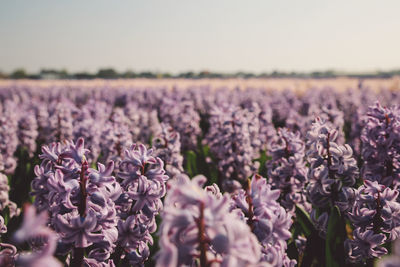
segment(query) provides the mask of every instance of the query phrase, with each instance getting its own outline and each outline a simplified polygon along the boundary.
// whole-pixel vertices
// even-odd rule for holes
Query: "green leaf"
[[[8,206],[7,206],[3,209],[2,214],[2,215],[4,219],[4,223],[7,227],[7,225],[10,219],[10,211]]]
[[[311,235],[313,233],[317,232],[309,216],[306,211],[305,211],[300,207],[296,205],[296,217],[297,221],[300,225],[305,236],[307,237]]]
[[[267,177],[267,172],[266,163],[268,159],[267,154],[266,156],[266,151],[262,151],[260,152],[260,156],[257,160],[260,164],[258,171],[259,174],[264,177]]]
[[[331,209],[329,219],[325,247],[326,262],[325,266],[330,267],[337,267],[344,266],[345,264],[344,242],[346,237],[345,228],[345,222],[341,215],[338,207],[334,205]]]
[[[192,177],[198,174],[197,167],[197,157],[195,153],[195,152],[191,151],[187,151],[185,155],[186,164],[185,165],[185,169],[189,176]]]

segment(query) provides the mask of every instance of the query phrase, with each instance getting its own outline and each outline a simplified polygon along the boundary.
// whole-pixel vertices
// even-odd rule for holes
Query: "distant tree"
[[[1,71],[0,72],[0,79],[4,79],[8,77],[6,74]]]
[[[195,73],[190,71],[191,72],[187,72],[181,73],[177,76],[180,78],[193,78],[195,77]]]
[[[111,68],[106,68],[108,69],[101,69],[97,72],[96,76],[99,78],[108,79],[114,79],[119,78],[119,77],[118,73],[115,70]]]
[[[161,76],[162,74],[162,78],[171,78],[174,76],[172,74],[168,73],[162,73]]]
[[[20,68],[22,69],[16,69],[10,76],[10,78],[15,79],[22,79],[27,78],[27,74],[24,69]]]
[[[138,74],[132,71],[129,70],[127,71],[124,73],[123,73],[121,77],[124,78],[137,78],[138,76]]]
[[[39,74],[39,75],[43,80],[43,78],[58,79],[64,79],[69,78],[68,73],[65,69],[61,70],[49,69],[42,69]]]
[[[85,72],[81,72],[73,74],[73,77],[76,79],[91,79],[95,78],[95,75]]]
[[[150,79],[158,77],[157,76],[157,75],[151,72],[150,72],[146,71],[148,72],[143,72],[139,73],[139,77],[142,78],[146,78]]]

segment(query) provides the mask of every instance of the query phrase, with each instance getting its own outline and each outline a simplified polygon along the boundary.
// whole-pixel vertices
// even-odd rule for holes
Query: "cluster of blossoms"
[[[276,131],[272,123],[272,112],[271,108],[266,105],[264,105],[258,117],[260,126],[259,133],[259,139],[261,142],[261,148],[262,150],[266,150],[268,149],[268,145],[270,141],[276,133]]]
[[[383,258],[378,261],[376,266],[379,267],[395,267],[399,265],[400,259],[400,239],[399,239],[395,241],[392,247],[392,254],[389,256]]]
[[[398,239],[400,235],[400,204],[397,200],[399,192],[384,186],[375,181],[365,180],[363,185],[357,190],[355,202],[351,211],[347,214],[355,228],[353,232],[354,240],[346,240],[349,253],[349,257],[351,261],[359,262],[372,258],[381,256],[387,253],[386,248],[382,247],[383,243]]]
[[[211,111],[210,124],[210,128],[205,140],[209,146],[211,151],[218,161],[218,168],[221,175],[223,175],[224,180],[223,184],[225,189],[230,192],[228,184],[232,183],[233,180],[244,182],[249,177],[258,170],[259,162],[253,162],[253,159],[258,158],[259,150],[252,147],[252,139],[250,133],[251,123],[246,115],[248,113],[240,108],[229,105],[221,108],[216,107]]]
[[[183,157],[181,151],[180,134],[167,124],[162,123],[160,132],[156,134],[152,141],[152,145],[155,149],[154,154],[158,157],[164,162],[167,176],[171,178],[174,177],[183,172]]]
[[[16,104],[11,101],[7,101],[4,105],[2,113],[0,117],[0,154],[2,158],[0,165],[4,166],[4,172],[7,174],[11,174],[14,172],[17,165],[17,160],[14,155],[15,152],[18,146],[18,118],[15,111],[16,110],[15,106]]]
[[[129,129],[129,119],[123,114],[123,109],[119,108],[115,108],[110,116],[110,120],[105,123],[103,131],[101,135],[100,147],[102,152],[101,159],[102,162],[106,162],[112,160],[118,164],[121,159],[123,155],[124,148],[130,146],[132,143],[132,136]]]
[[[46,211],[36,216],[36,209],[32,206],[27,206],[24,212],[24,216],[22,225],[13,236],[13,240],[18,244],[23,244],[24,242],[28,242],[32,248],[32,252],[17,252],[17,249],[14,245],[5,243],[0,243],[0,266],[11,267],[21,267],[26,266],[37,267],[61,267],[62,265],[53,255],[57,246],[57,234],[47,227],[48,217]],[[0,234],[4,234],[7,230],[4,225],[4,222],[0,216]]]
[[[9,199],[9,195],[10,187],[8,184],[8,180],[7,176],[2,173],[0,173],[0,211],[2,211],[6,208],[8,208],[10,217],[12,217],[19,214],[19,209],[18,209],[16,204]],[[0,220],[2,218],[1,214],[0,216]]]
[[[34,153],[36,153],[37,143],[36,145],[36,140],[39,134],[38,131],[38,127],[36,118],[34,113],[32,112],[26,112],[20,119],[18,123],[18,132],[19,146],[27,150],[28,153],[30,157],[33,157]]]
[[[266,262],[274,266],[294,267],[297,261],[289,259],[286,253],[287,245],[286,241],[291,237],[290,228],[292,224],[291,214],[286,211],[284,207],[279,204],[278,199],[280,194],[280,190],[272,190],[266,179],[258,175],[254,175],[249,184],[247,190],[240,189],[237,194],[233,195],[233,201],[231,205],[231,210],[242,213],[242,216],[250,227],[252,231],[256,236],[262,247],[262,252],[261,261]]]
[[[270,128],[271,124],[267,120],[269,119],[267,114],[264,114],[261,109],[257,103],[252,101],[244,105],[245,109],[241,110],[242,116],[246,118],[247,125],[248,131],[250,138],[250,143],[252,148],[254,152],[254,156],[258,156],[258,151],[262,149],[266,149],[268,144],[270,140],[271,134]]]
[[[119,250],[116,257],[125,255],[131,264],[135,266],[140,266],[148,259],[150,252],[148,244],[153,244],[153,239],[151,234],[155,232],[157,228],[155,217],[162,210],[163,206],[161,199],[166,194],[166,186],[165,184],[169,177],[165,174],[164,165],[161,159],[153,156],[153,149],[147,150],[144,145],[132,145],[130,149],[125,150],[124,157],[120,165],[118,176],[121,180],[122,194],[116,202],[117,206],[118,228],[118,246]]]
[[[361,136],[362,146],[362,156],[364,160],[364,164],[362,170],[362,174],[363,178],[391,187],[397,187],[400,180],[400,109],[396,107],[390,108],[382,107],[379,103],[375,103],[375,105],[370,107],[367,114],[367,120]]]
[[[49,146],[42,146],[42,153],[39,157],[43,160],[41,165],[34,166],[36,177],[32,182],[32,194],[35,198],[34,204],[41,211],[47,209],[50,213],[49,225],[60,235],[59,254],[68,254],[73,248],[71,266],[81,266],[84,261],[88,265],[102,262],[111,264],[109,258],[114,249],[118,237],[117,222],[115,202],[121,194],[121,188],[112,175],[115,163],[111,162],[106,166],[98,163],[98,170],[89,168],[85,155],[89,151],[84,148],[84,141],[81,137],[77,142],[53,143]],[[84,257],[84,250],[90,247],[87,257]]]
[[[261,266],[261,248],[255,235],[251,234],[251,229],[241,218],[238,212],[230,212],[230,198],[229,194],[221,195],[215,185],[207,190],[202,188],[206,181],[205,176],[197,176],[190,180],[186,175],[181,175],[168,183],[169,190],[165,199],[165,206],[162,215],[162,221],[159,234],[160,238],[159,242],[160,250],[157,256],[157,266]]]
[[[311,129],[308,133],[307,150],[306,155],[310,166],[308,175],[309,177],[309,183],[307,187],[308,195],[311,202],[314,206],[322,208],[332,205],[338,205],[341,211],[347,210],[351,204],[351,200],[354,199],[354,190],[350,187],[355,184],[355,181],[358,177],[359,173],[356,160],[352,156],[352,148],[348,145],[340,145],[335,141],[338,135],[338,131],[330,127],[321,119],[317,118]]]
[[[355,197],[355,191],[353,186],[359,175],[357,163],[352,154],[352,148],[348,145],[339,145],[337,142],[338,130],[332,129],[329,125],[319,118],[317,118],[307,136],[308,138],[306,156],[310,164],[308,176],[309,182],[306,188],[308,197],[314,208],[311,213],[311,217],[323,237],[326,232],[329,218],[328,213],[329,207],[337,205],[342,212],[346,212],[351,207]],[[317,216],[316,208],[320,208],[323,212]]]
[[[268,171],[269,182],[274,189],[280,189],[281,193],[280,202],[286,209],[294,211],[295,205],[300,205],[306,210],[310,210],[310,205],[306,199],[306,195],[304,191],[304,187],[307,181],[307,174],[308,170],[304,161],[305,151],[305,143],[301,140],[299,132],[294,133],[285,128],[279,128],[277,134],[270,144],[269,154],[271,155],[272,159],[266,163]]]
[[[200,117],[197,111],[195,110],[193,102],[189,100],[182,100],[178,101],[174,99],[170,98],[165,98],[160,105],[159,111],[159,115],[162,122],[170,124],[181,136],[182,150],[195,150],[197,147],[197,138],[201,135],[200,122]]]
[[[48,109],[45,128],[43,130],[45,133],[45,143],[48,144],[52,142],[71,140],[73,137],[73,110],[74,105],[70,101],[63,99],[62,101],[56,102],[51,103]]]
[[[313,91],[307,92],[298,101],[292,100],[298,105],[290,105],[288,108],[288,114],[284,124],[287,128],[293,131],[300,131],[302,138],[306,137],[308,132],[317,116],[321,118],[330,128],[338,130],[339,135],[336,140],[340,142],[344,141],[344,136],[341,134],[344,126],[344,115],[342,111],[337,108],[335,97],[330,91],[323,91],[316,95]],[[333,97],[327,97],[327,94]]]
[[[399,193],[398,189],[400,174],[399,168],[400,150],[400,115],[398,107],[388,108],[382,107],[377,101],[373,106],[369,107],[365,121],[365,126],[361,134],[362,148],[362,156],[364,160],[364,164],[362,170],[362,175],[364,179],[364,185],[360,186],[356,193],[356,200],[352,209],[348,215],[355,228],[353,232],[353,240],[346,240],[350,260],[354,262],[364,262],[376,257],[387,254],[387,249],[383,245],[388,242],[396,240],[400,235],[400,212]]]
[[[73,131],[74,139],[76,140],[81,137],[83,137],[87,146],[90,150],[87,155],[87,160],[90,162],[95,162],[98,158],[101,151],[100,144],[103,127],[101,126],[105,124],[104,115],[97,109],[102,108],[106,109],[106,105],[101,102],[93,103],[93,101],[89,101],[89,103],[82,107],[81,106],[80,112],[76,117],[74,121],[74,127]],[[96,108],[95,111],[91,109]]]
[[[155,110],[146,109],[138,107],[138,105],[134,103],[128,103],[124,109],[124,111],[126,116],[129,120],[130,124],[129,129],[131,134],[134,141],[135,142],[148,143],[153,135],[160,130],[160,124],[157,115],[157,111]]]

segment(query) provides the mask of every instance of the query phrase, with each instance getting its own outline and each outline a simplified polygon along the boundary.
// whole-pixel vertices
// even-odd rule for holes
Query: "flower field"
[[[397,80],[358,81],[354,80],[283,80],[266,83],[262,81],[216,80],[203,81],[169,80],[144,81],[137,83],[126,81],[74,81],[42,82],[36,81],[0,82],[0,266],[277,266],[397,266],[399,257],[400,215],[400,88]]]

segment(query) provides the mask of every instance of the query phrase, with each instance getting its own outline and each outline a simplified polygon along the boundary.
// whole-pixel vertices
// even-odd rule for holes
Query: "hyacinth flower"
[[[245,103],[243,111],[242,111],[247,120],[248,124],[247,123],[248,130],[250,137],[251,145],[254,151],[259,151],[262,149],[266,149],[267,145],[270,140],[269,139],[271,132],[267,131],[271,129],[267,126],[271,126],[272,123],[268,125],[268,122],[262,119],[268,119],[266,114],[263,113],[259,105],[256,102],[253,101]],[[254,156],[258,156],[256,152]]]
[[[370,107],[367,114],[367,121],[361,135],[362,147],[362,157],[364,161],[362,172],[364,178],[372,181],[376,181],[381,184],[392,187],[397,187],[400,179],[400,168],[399,164],[400,158],[400,110],[396,107],[390,108],[382,107],[378,101],[375,105]]]
[[[48,109],[48,114],[49,114],[46,125],[44,131],[46,132],[45,139],[45,143],[57,142],[61,142],[69,140],[73,138],[73,120],[72,111],[76,108],[74,104],[69,101],[64,99],[58,102],[51,103]]]
[[[272,109],[267,105],[263,105],[260,112],[258,117],[259,123],[259,139],[261,143],[261,149],[264,150],[268,150],[269,143],[276,134],[276,131],[272,122]]]
[[[205,140],[209,146],[211,151],[218,161],[218,169],[223,179],[222,183],[223,187],[226,191],[232,191],[230,187],[233,181],[245,182],[247,178],[257,171],[259,166],[259,161],[253,162],[253,159],[257,158],[259,154],[259,149],[255,150],[252,144],[249,128],[250,123],[245,111],[237,107],[231,106],[225,106],[221,108],[216,107],[212,110],[210,120],[210,128]]]
[[[307,136],[308,139],[307,144],[308,149],[306,153],[307,158],[310,165],[308,176],[309,176],[309,183],[307,187],[307,191],[310,201],[315,207],[322,208],[326,208],[337,204],[341,211],[346,211],[351,205],[351,200],[354,199],[354,190],[350,187],[355,184],[355,181],[359,174],[356,160],[352,157],[352,148],[348,145],[340,145],[335,141],[338,135],[338,131],[332,128],[321,119],[317,118]]]
[[[170,124],[176,131],[180,133],[182,146],[182,150],[195,150],[197,147],[197,137],[201,134],[200,123],[200,117],[199,113],[195,110],[194,103],[190,100],[178,100],[171,98],[164,98],[161,103],[159,109],[159,115],[161,119],[161,122]]]
[[[162,160],[165,164],[166,174],[171,178],[183,172],[183,157],[181,154],[181,149],[180,136],[178,132],[174,131],[172,127],[167,124],[161,123],[161,131],[153,137],[152,144],[154,149],[154,154]]]
[[[19,214],[19,209],[16,204],[9,199],[9,195],[10,187],[8,184],[8,180],[7,176],[1,173],[0,174],[0,211],[2,211],[6,208],[8,208],[10,217],[12,217]]]
[[[387,250],[382,245],[387,242],[395,240],[400,236],[400,204],[396,201],[399,194],[397,190],[391,189],[380,184],[376,181],[372,182],[366,179],[363,185],[357,190],[355,203],[351,211],[347,214],[355,228],[353,232],[354,239],[346,240],[349,253],[350,260],[356,262],[362,262],[372,258],[379,257],[387,253]]]
[[[306,147],[308,148],[306,156],[310,165],[308,175],[309,182],[306,188],[308,198],[313,206],[311,213],[311,218],[319,232],[319,235],[324,239],[327,232],[329,217],[328,213],[333,206],[338,206],[339,210],[345,214],[351,207],[354,201],[355,195],[355,189],[352,187],[359,175],[357,163],[352,154],[352,149],[348,144],[340,145],[337,143],[338,131],[332,128],[325,122],[318,117],[313,124],[311,129],[307,135],[308,140]]]
[[[245,220],[250,227],[252,231],[256,236],[262,247],[262,254],[261,258],[263,262],[267,262],[273,266],[279,266],[292,267],[296,265],[296,261],[289,259],[286,253],[287,245],[286,241],[291,237],[290,228],[292,224],[291,214],[288,212],[279,204],[278,199],[280,195],[280,191],[271,189],[271,185],[267,183],[266,179],[258,175],[254,175],[248,185],[246,189],[242,189],[237,193],[232,196],[233,202],[231,205],[231,210],[234,211],[238,209],[244,214]]]
[[[0,153],[2,157],[2,165],[4,166],[4,170],[3,170],[5,174],[13,174],[17,165],[17,159],[13,156],[18,146],[18,118],[15,111],[17,109],[14,107],[15,103],[6,102],[6,107],[6,112],[0,116]]]
[[[15,267],[21,266],[32,267],[37,267],[41,266],[46,267],[61,267],[62,265],[53,255],[55,252],[57,245],[57,237],[56,233],[47,227],[48,216],[46,212],[43,212],[36,216],[36,210],[33,206],[27,205],[24,211],[24,216],[22,225],[14,234],[12,239],[15,243],[20,244],[27,242],[32,248],[32,252],[17,252],[17,248],[13,245],[4,243],[0,243],[0,266]]]
[[[400,239],[398,239],[398,240],[394,242],[392,249],[392,254],[389,256],[387,256],[382,259],[378,260],[376,267],[399,267],[400,265]]]
[[[129,120],[124,114],[122,108],[115,108],[112,113],[109,121],[105,124],[101,135],[100,146],[102,155],[99,162],[107,162],[111,160],[115,162],[117,168],[120,161],[123,155],[124,149],[132,144],[132,136],[129,130]]]
[[[34,113],[26,112],[21,118],[18,123],[18,130],[19,146],[26,149],[29,155],[29,157],[33,157],[33,155],[36,151],[36,141],[39,135],[37,121]]]
[[[273,189],[278,189],[281,191],[280,202],[286,209],[294,211],[296,204],[302,207],[306,210],[310,210],[310,205],[306,199],[306,195],[304,191],[304,187],[307,180],[307,174],[308,170],[304,161],[305,151],[305,143],[301,140],[299,132],[294,133],[285,128],[279,128],[277,134],[270,144],[269,154],[273,157],[266,163],[268,171],[269,182]]]
[[[84,141],[81,137],[77,142],[53,143],[48,147],[43,145],[40,157],[43,161],[40,166],[35,166],[35,173],[37,177],[32,181],[32,196],[36,196],[34,204],[41,210],[47,209],[50,213],[50,225],[60,236],[60,246],[67,248],[63,253],[69,253],[73,247],[72,257],[70,262],[71,266],[80,266],[87,260],[112,264],[109,258],[114,249],[118,236],[115,202],[121,194],[121,188],[112,175],[115,164],[111,161],[105,166],[98,162],[98,170],[90,168],[85,156],[89,152],[84,146]],[[84,258],[84,250],[91,246],[86,258]]]
[[[100,145],[102,129],[102,123],[104,124],[106,122],[97,120],[91,116],[90,111],[87,107],[82,108],[80,116],[74,121],[74,125],[73,134],[76,140],[81,137],[84,138],[86,145],[90,148],[90,152],[89,152],[87,157],[88,161],[92,162],[96,161],[100,154]]]
[[[203,176],[197,176],[190,180],[186,175],[182,174],[168,183],[169,190],[165,199],[165,206],[162,215],[162,221],[159,233],[160,238],[159,242],[160,250],[156,256],[158,266],[191,266],[195,265],[202,266],[258,266],[261,258],[261,248],[255,235],[251,233],[250,227],[235,213],[230,211],[230,196],[226,194],[222,196],[202,188],[207,179]]]
[[[138,104],[134,102],[132,103],[128,102],[124,108],[124,112],[126,116],[130,122],[129,129],[132,136],[134,142],[139,143],[148,143],[155,134],[160,131],[160,124],[157,115],[157,111],[151,109],[138,107]]]
[[[142,144],[138,146],[133,144],[129,149],[125,149],[124,159],[122,160],[118,174],[123,192],[117,201],[118,233],[118,248],[113,258],[119,261],[121,256],[125,256],[133,266],[141,266],[148,258],[150,254],[148,245],[153,243],[152,233],[156,231],[157,227],[155,216],[162,210],[163,206],[161,199],[166,194],[166,182],[169,177],[165,175],[164,164],[160,158],[153,156],[153,150],[147,148]]]

